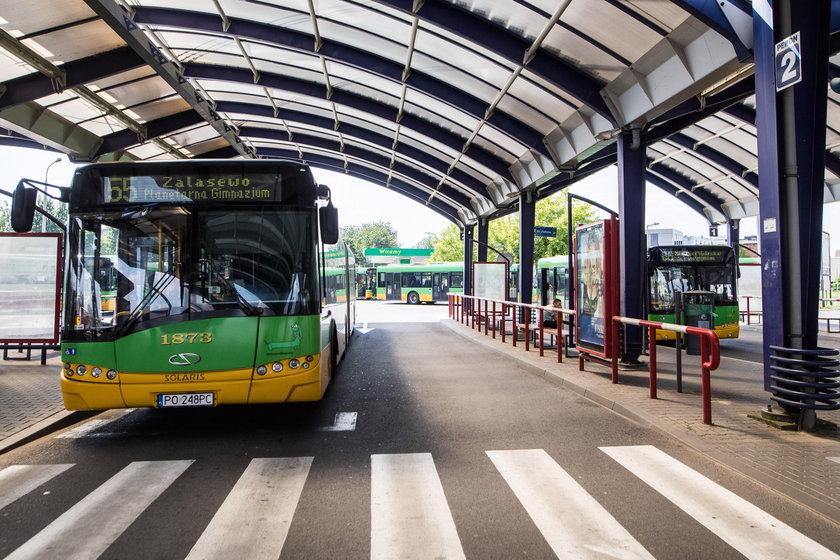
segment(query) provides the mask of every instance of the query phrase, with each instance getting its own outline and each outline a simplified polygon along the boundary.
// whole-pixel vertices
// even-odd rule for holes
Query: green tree
[[[425,249],[434,249],[434,241],[437,235],[433,233],[427,233],[421,240],[416,243],[414,248]]]
[[[67,204],[41,194],[38,194],[38,206],[58,219],[62,224],[67,225],[68,214]],[[34,217],[32,229],[33,232],[39,232],[44,231],[54,233],[61,233],[63,230],[51,220],[42,215],[40,212],[36,211]]]
[[[68,216],[67,203],[63,203],[40,194],[37,200],[37,205],[59,219],[62,223],[66,225]],[[0,201],[0,232],[12,232],[11,223],[11,200],[7,197],[2,197],[7,200]],[[54,233],[60,233],[63,231],[48,218],[44,218],[37,210],[34,215],[32,230],[30,231],[37,233],[42,231],[42,221],[45,222],[44,231]]]
[[[10,221],[11,217],[11,203],[9,199],[0,201],[0,232],[12,232]]]
[[[535,210],[535,225],[554,227],[558,229],[556,238],[535,237],[534,250],[534,260],[549,256],[568,254],[567,239],[566,196],[564,192],[538,201]],[[515,263],[519,261],[519,244],[520,234],[518,213],[491,220],[488,233],[488,244],[496,250],[513,254]],[[435,238],[433,244],[435,251],[432,256],[433,261],[463,260],[463,243],[460,238],[460,231],[457,226],[451,225]],[[588,204],[577,202],[573,208],[573,224],[585,224],[596,220],[598,213],[596,208]],[[488,258],[495,259],[495,253],[488,251]]]
[[[435,235],[431,241],[434,250],[431,257],[431,261],[442,262],[463,261],[464,255],[463,242],[460,237],[461,233],[459,227],[454,224],[450,224],[439,234]]]
[[[363,266],[370,265],[364,255],[364,250],[368,248],[391,248],[398,247],[398,241],[397,232],[389,221],[379,221],[363,224],[360,226],[349,226],[341,228],[341,234],[342,238],[348,245],[354,254],[356,258],[357,263]]]

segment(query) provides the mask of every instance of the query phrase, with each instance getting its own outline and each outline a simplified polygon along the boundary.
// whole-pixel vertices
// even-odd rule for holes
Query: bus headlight
[[[306,362],[312,362],[314,358],[313,357],[312,355],[307,355],[305,359]]]
[[[86,372],[87,371],[85,366],[84,365],[80,365],[76,367],[76,374],[80,376],[84,376]]]
[[[117,373],[115,370],[111,369],[106,373],[106,377],[110,380],[112,380],[116,379],[117,375]]]
[[[283,369],[283,364],[280,362],[274,362],[271,367],[274,372],[281,372]]]
[[[308,362],[304,362],[302,365],[303,368],[305,369],[309,369],[310,367],[310,363]]]
[[[101,376],[102,372],[101,368],[97,367],[95,367],[91,370],[91,374],[93,378],[98,378]]]
[[[289,360],[289,367],[292,369],[296,369],[300,366],[300,362],[297,358],[293,358]]]
[[[257,371],[258,375],[262,376],[266,374],[267,372],[267,368],[264,366],[259,366],[257,369]]]

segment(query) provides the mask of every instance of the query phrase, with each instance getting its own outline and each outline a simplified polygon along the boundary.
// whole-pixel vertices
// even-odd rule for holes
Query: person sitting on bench
[[[543,326],[547,328],[558,328],[557,315],[557,311],[545,311],[543,317]],[[562,303],[559,298],[555,298],[553,301],[552,307],[556,309],[562,308]]]

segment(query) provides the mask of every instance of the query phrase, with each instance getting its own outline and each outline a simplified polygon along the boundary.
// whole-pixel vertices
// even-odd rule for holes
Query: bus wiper
[[[247,316],[259,316],[263,314],[263,309],[253,305],[237,290],[235,285],[221,275],[217,275],[217,279],[225,286],[228,291],[233,292],[237,300],[239,306]]]
[[[241,294],[236,290],[234,285],[233,290],[235,294],[239,305],[248,316],[260,316],[263,312],[263,308],[257,307],[252,304]]]
[[[160,277],[146,294],[130,312],[128,317],[125,322],[116,329],[115,334],[119,337],[131,328],[143,314],[143,310],[152,300],[158,293],[162,297],[162,292],[175,278],[175,276],[169,275]],[[171,303],[164,297],[169,309],[171,312]]]

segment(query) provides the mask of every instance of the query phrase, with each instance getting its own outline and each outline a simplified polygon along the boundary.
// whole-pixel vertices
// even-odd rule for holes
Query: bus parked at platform
[[[443,262],[418,265],[389,265],[377,267],[377,284],[376,299],[391,301],[403,301],[410,304],[446,302],[448,293],[463,293],[464,265],[460,262]]]
[[[738,261],[734,248],[722,245],[707,245],[685,246],[654,246],[647,251],[649,289],[648,320],[676,323],[676,293],[697,290],[713,292],[713,307],[714,329],[720,338],[738,338],[740,330],[739,323],[739,306],[737,294]],[[673,333],[657,330],[657,340],[673,339]]]
[[[189,160],[173,162],[121,162],[89,165],[76,170],[69,192],[69,223],[61,349],[63,365],[61,385],[65,407],[72,410],[135,407],[189,407],[321,400],[351,337],[355,321],[356,278],[353,255],[338,238],[337,212],[329,200],[329,188],[316,184],[309,167],[294,162]]]

